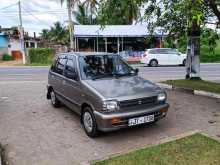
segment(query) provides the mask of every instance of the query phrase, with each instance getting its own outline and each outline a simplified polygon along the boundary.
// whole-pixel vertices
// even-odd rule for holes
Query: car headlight
[[[158,98],[157,96],[158,101],[165,101],[166,99],[166,94],[165,93],[162,93],[158,94]]]
[[[103,110],[106,111],[110,111],[108,112],[113,111],[114,111],[119,109],[118,102],[114,100],[110,100],[112,101],[104,101],[103,104]]]

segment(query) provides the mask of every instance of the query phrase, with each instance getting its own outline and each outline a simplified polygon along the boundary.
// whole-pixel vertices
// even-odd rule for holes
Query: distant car
[[[144,54],[142,58],[141,59],[141,63],[146,64],[150,66],[155,67],[159,65],[181,65],[185,66],[186,64],[186,54],[184,54],[180,53],[177,49],[167,48],[156,48],[152,49],[147,49]]]
[[[70,108],[81,116],[81,121],[85,131],[88,136],[93,137],[97,135],[98,131],[111,131],[127,127],[131,127],[137,125],[149,123],[153,123],[165,117],[168,111],[169,104],[166,102],[167,98],[165,91],[158,86],[138,76],[138,69],[134,69],[125,62],[124,62],[120,56],[114,54],[100,53],[70,53],[61,53],[54,62],[49,72],[48,79],[47,94],[47,98],[50,99],[53,106],[58,107],[61,102]]]

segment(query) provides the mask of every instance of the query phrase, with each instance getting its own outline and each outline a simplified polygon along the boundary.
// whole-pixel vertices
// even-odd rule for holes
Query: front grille
[[[153,97],[140,98],[136,99],[121,101],[120,102],[120,108],[126,108],[136,106],[150,106],[156,103],[157,101],[157,96],[153,96]]]

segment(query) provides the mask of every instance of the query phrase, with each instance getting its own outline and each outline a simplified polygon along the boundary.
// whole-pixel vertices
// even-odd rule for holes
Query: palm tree
[[[41,33],[40,34],[41,38],[45,41],[49,40],[49,36],[50,38],[49,34],[49,30],[47,29],[43,29]]]
[[[78,10],[73,12],[78,23],[83,25],[87,25],[90,24],[89,17],[87,10],[83,4],[79,4],[78,6]]]
[[[99,4],[97,0],[86,0],[84,3],[87,9],[90,9],[90,24],[93,24],[94,19],[93,18],[94,15],[97,14],[97,7]]]
[[[140,9],[139,9],[142,3],[142,0],[109,0],[103,1],[105,0],[101,1],[101,2],[99,13],[99,20],[101,23],[102,24],[132,24],[134,20],[137,20],[140,15]]]
[[[57,22],[53,24],[55,25],[52,27],[51,28],[49,32],[49,38],[52,42],[60,44],[64,44],[63,45],[68,43],[68,31],[64,28],[62,26],[60,23],[61,22]]]

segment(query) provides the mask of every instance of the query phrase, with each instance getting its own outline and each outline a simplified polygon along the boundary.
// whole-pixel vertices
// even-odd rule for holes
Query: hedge
[[[45,48],[30,48],[32,49],[28,49],[28,53],[30,65],[32,63],[46,64],[50,64],[51,63],[54,56],[54,54],[55,54],[53,49]]]
[[[14,57],[8,54],[4,54],[2,57],[2,60],[4,61],[8,61],[15,60],[12,58]]]

